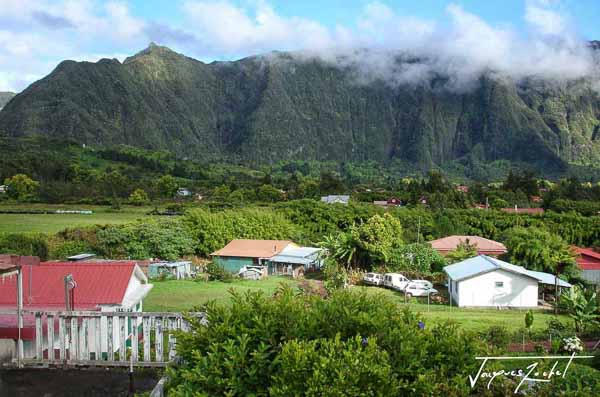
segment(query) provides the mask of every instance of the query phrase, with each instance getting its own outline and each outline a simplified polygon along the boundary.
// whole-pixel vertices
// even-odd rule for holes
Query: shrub
[[[47,260],[49,251],[47,237],[42,234],[27,234],[14,233],[8,234],[0,235],[0,252],[10,254],[28,256],[38,256],[43,261]]]
[[[491,326],[484,332],[482,336],[484,340],[494,347],[502,350],[506,350],[511,341],[511,337],[510,333],[506,327],[500,326]]]
[[[208,281],[229,281],[233,279],[233,274],[225,270],[223,266],[216,262],[212,261],[206,266],[205,271],[208,275]]]
[[[296,294],[290,287],[282,287],[273,297],[257,291],[248,291],[244,295],[233,292],[231,307],[221,306],[212,302],[196,309],[206,312],[207,323],[191,318],[192,332],[179,334],[177,348],[182,361],[168,370],[169,380],[168,396],[211,395],[335,395],[463,395],[467,387],[468,374],[476,370],[477,364],[473,358],[479,351],[476,340],[453,325],[443,324],[420,329],[418,316],[408,310],[399,310],[394,302],[382,296],[374,296],[347,290],[336,291],[327,299],[312,295]]]
[[[301,341],[293,340],[286,343],[277,359],[282,370],[273,376],[272,384],[269,389],[269,394],[274,397],[286,397],[292,395],[311,395],[315,396],[330,395],[337,396],[382,395],[395,395],[399,393],[400,385],[390,364],[387,352],[378,346],[375,339],[368,340],[359,336],[343,341],[338,334],[334,339],[320,339],[312,341]]]

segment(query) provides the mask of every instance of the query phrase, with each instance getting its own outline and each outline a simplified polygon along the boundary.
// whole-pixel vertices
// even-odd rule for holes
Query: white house
[[[321,201],[328,204],[341,204],[346,205],[349,203],[350,197],[349,195],[327,195],[329,196],[325,196],[321,197]]]
[[[444,267],[444,271],[448,276],[448,290],[452,301],[459,307],[498,307],[502,306],[511,307],[536,307],[538,303],[538,290],[539,284],[555,285],[555,276],[547,273],[533,271],[484,255],[480,255],[461,262]],[[558,278],[558,286],[568,289],[572,285]]]

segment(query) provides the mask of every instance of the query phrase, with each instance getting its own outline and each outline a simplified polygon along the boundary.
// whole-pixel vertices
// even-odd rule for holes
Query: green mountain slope
[[[0,109],[2,109],[6,103],[8,103],[16,94],[12,92],[1,92],[0,90]]]
[[[477,162],[489,162],[501,159],[525,162],[547,168],[561,169],[569,162],[590,165],[598,164],[600,159],[600,95],[583,81],[565,88],[536,82],[516,84],[482,76],[474,89],[464,93],[414,86],[391,87],[383,82],[359,84],[351,72],[316,61],[300,61],[288,54],[268,57],[252,57],[233,62],[203,63],[158,46],[152,46],[121,63],[116,60],[102,60],[97,63],[64,61],[48,76],[27,88],[0,112],[0,134],[14,137],[40,134],[97,146],[124,144],[151,149],[170,150],[181,156],[210,160],[225,160],[254,164],[270,163],[282,160],[387,161],[398,159],[422,168],[459,159]]]

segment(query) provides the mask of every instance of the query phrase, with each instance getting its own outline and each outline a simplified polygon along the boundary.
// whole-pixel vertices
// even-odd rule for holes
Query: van
[[[407,286],[410,281],[406,277],[399,273],[385,273],[384,276],[384,280],[383,285],[386,287],[391,288],[402,291]]]

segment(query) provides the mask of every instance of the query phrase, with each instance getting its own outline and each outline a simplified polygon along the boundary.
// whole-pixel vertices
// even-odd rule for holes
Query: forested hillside
[[[16,137],[39,134],[102,147],[120,144],[171,151],[179,156],[203,160],[231,160],[255,165],[287,160],[309,160],[350,162],[375,161],[384,164],[392,160],[402,161],[422,169],[460,159],[468,166],[500,160],[525,162],[547,170],[563,170],[568,162],[593,166],[600,160],[600,97],[586,81],[580,81],[565,85],[537,82],[516,82],[482,75],[473,89],[461,91],[446,89],[443,77],[426,85],[392,85],[380,80],[363,83],[357,81],[351,67],[342,68],[314,59],[306,59],[283,53],[247,58],[234,62],[217,62],[206,64],[153,44],[145,50],[123,61],[105,59],[95,63],[64,61],[48,76],[27,88],[0,112],[0,135]]]

